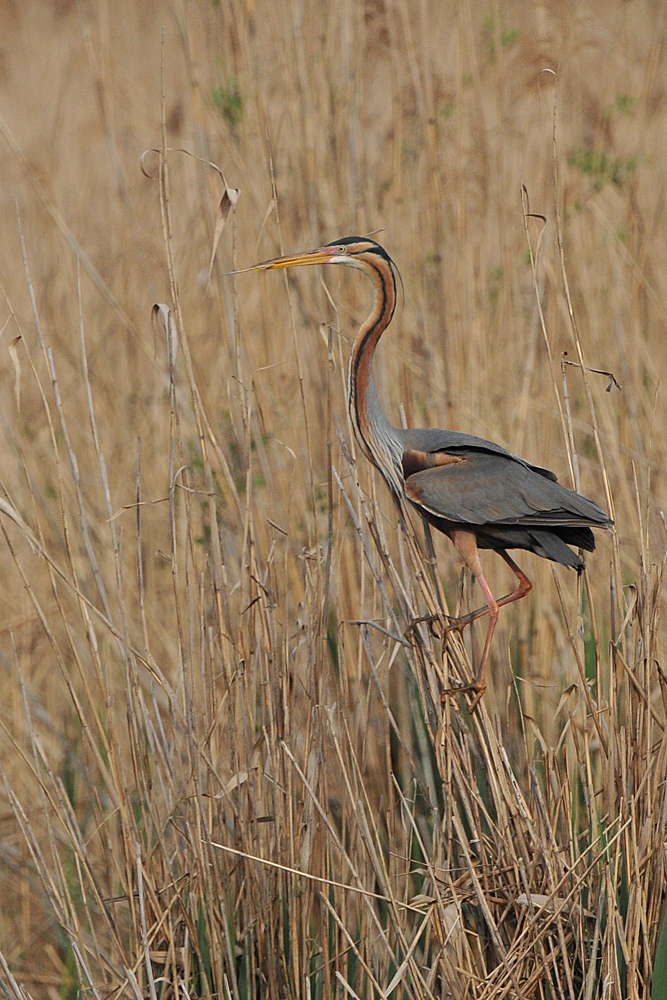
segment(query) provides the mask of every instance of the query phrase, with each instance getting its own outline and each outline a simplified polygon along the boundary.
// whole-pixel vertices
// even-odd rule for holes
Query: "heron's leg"
[[[487,612],[490,619],[479,669],[473,681],[466,689],[475,691],[475,696],[469,707],[471,714],[477,706],[487,687],[485,677],[491,643],[497,622],[500,607],[517,600],[529,593],[532,588],[532,583],[526,575],[503,549],[499,553],[517,577],[519,583],[515,591],[501,599],[496,601],[481,571],[481,565],[475,543],[474,550],[468,540],[464,540],[462,549],[460,541],[454,543],[476,577],[487,600],[487,608],[481,609],[470,618],[471,621]]]
[[[519,581],[518,585],[514,591],[507,595],[497,600],[497,606],[500,607],[507,605],[526,596],[532,589],[533,583],[508,554],[505,550],[496,550],[508,565]],[[461,623],[465,625],[487,614],[489,609],[488,605],[456,619],[456,624]]]
[[[496,550],[504,560],[518,579],[519,583],[515,590],[496,601],[497,607],[502,607],[526,596],[532,589],[533,583],[521,569],[504,550]],[[467,614],[450,619],[444,631],[461,630],[466,626],[489,612],[489,604]],[[409,628],[406,632],[411,630],[417,624],[423,622],[437,622],[441,616],[428,615],[414,619]]]
[[[476,695],[469,708],[471,714],[478,704],[487,687],[485,675],[491,642],[498,618],[500,604],[495,599],[481,571],[479,574],[475,574],[487,600],[487,611],[489,615],[489,623],[480,665],[470,689],[476,690]]]
[[[469,708],[470,713],[477,706],[486,689],[485,673],[491,643],[499,612],[499,604],[494,597],[489,586],[484,577],[479,557],[476,536],[472,531],[458,530],[452,532],[450,537],[462,557],[478,581],[487,600],[487,606],[482,612],[489,615],[489,623],[483,652],[478,672],[471,683],[456,689],[447,690],[442,693],[443,699],[448,695],[462,691],[475,691],[475,696]]]
[[[469,710],[472,712],[479,702],[486,688],[485,674],[491,642],[499,614],[499,604],[494,597],[483,573],[477,545],[477,537],[473,532],[464,530],[456,530],[451,533],[451,538],[459,553],[472,572],[481,587],[487,602],[487,607],[482,612],[489,615],[489,623],[480,665],[477,673],[469,689],[475,691],[475,696]]]

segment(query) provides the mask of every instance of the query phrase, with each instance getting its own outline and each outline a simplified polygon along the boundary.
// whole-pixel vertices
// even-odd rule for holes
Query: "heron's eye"
[[[347,251],[347,250],[346,246],[342,245],[337,248],[339,253],[344,255]]]

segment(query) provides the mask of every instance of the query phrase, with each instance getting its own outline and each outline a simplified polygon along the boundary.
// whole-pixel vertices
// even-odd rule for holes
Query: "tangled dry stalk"
[[[1,810],[0,990],[10,997],[292,998],[642,998],[648,995],[666,896],[667,687],[663,664],[665,402],[658,384],[665,364],[664,129],[664,48],[648,3],[605,5],[604,16],[567,18],[560,4],[504,5],[370,2],[303,8],[228,1],[208,8],[176,4],[166,12],[124,3],[116,21],[103,4],[3,11],[7,52],[0,81],[3,245],[0,249],[3,339],[0,469]],[[492,686],[472,717],[463,698],[441,701],[441,690],[472,674],[480,632],[447,639],[423,623],[404,635],[415,616],[478,604],[449,549],[410,516],[400,519],[349,435],[343,392],[349,338],[365,308],[367,289],[354,277],[300,275],[279,288],[264,277],[225,278],[223,273],[278,252],[386,224],[385,242],[404,271],[405,305],[381,346],[381,379],[392,408],[414,425],[447,425],[497,439],[614,508],[616,532],[601,539],[582,579],[536,560],[526,565],[537,586],[529,599],[502,616],[493,649]],[[36,65],[18,79],[22,46],[45,54],[51,100],[21,104],[46,86]],[[560,63],[556,147],[553,142],[554,69]],[[503,568],[488,556],[489,577],[501,588]]]

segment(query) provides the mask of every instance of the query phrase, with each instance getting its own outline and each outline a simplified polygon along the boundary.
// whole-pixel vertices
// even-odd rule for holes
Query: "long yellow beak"
[[[244,273],[252,271],[261,271],[271,269],[286,268],[298,266],[327,263],[335,254],[333,247],[323,247],[313,251],[304,252],[299,254],[280,257],[261,262],[252,267],[228,273],[232,274]]]

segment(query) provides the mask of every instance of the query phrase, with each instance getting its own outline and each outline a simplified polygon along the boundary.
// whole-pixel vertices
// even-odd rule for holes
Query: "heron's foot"
[[[448,697],[452,697],[462,693],[474,693],[474,697],[468,708],[470,715],[475,710],[487,688],[486,680],[482,679],[476,679],[469,683],[452,688],[444,689],[441,693],[441,701],[445,702]]]
[[[469,615],[458,617],[453,617],[442,614],[443,615],[427,615],[414,618],[410,624],[405,630],[404,635],[408,639],[418,624],[424,623],[429,625],[431,633],[434,638],[443,638],[449,631],[457,631],[462,632],[465,626],[469,624],[473,620]],[[443,627],[443,635],[437,632],[435,626],[439,624]]]

